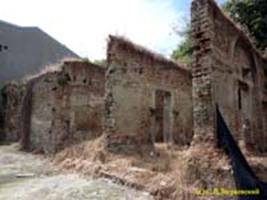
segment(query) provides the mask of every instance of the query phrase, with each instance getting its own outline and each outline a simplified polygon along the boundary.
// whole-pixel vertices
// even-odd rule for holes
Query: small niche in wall
[[[57,89],[57,87],[53,87],[52,90],[52,91],[56,91]]]
[[[64,75],[67,81],[71,81],[71,79],[69,73],[67,73]]]
[[[139,74],[143,74],[143,68],[134,68],[133,70],[134,72]]]
[[[242,68],[242,77],[244,78],[248,77],[251,73],[251,69],[249,68]]]
[[[243,97],[247,98],[246,97],[248,96],[249,88],[249,87],[245,82],[239,81],[238,84],[238,109],[241,110],[242,110],[243,106],[243,104],[242,106],[244,100]]]

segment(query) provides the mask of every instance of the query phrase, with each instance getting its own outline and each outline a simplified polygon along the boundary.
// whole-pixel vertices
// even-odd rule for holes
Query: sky
[[[109,34],[124,36],[136,43],[144,46],[166,56],[170,55],[173,49],[181,42],[183,38],[175,33],[175,29],[182,31],[186,24],[190,19],[190,6],[191,0],[43,0],[9,0],[1,2],[0,15],[1,20],[22,26],[37,26],[82,57],[86,57],[92,60],[105,59],[106,44]],[[220,4],[225,0],[217,0]]]

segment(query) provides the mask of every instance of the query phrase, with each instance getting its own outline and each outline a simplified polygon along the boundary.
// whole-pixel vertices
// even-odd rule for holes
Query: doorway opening
[[[152,130],[153,142],[156,143],[170,143],[172,142],[171,123],[171,93],[168,91],[160,90],[156,90],[155,93],[155,108],[153,118],[154,123],[152,123]]]
[[[251,113],[251,97],[250,93],[249,86],[244,82],[239,81],[238,88],[238,102],[239,122],[239,138],[238,136],[239,142],[241,147],[247,150],[251,148],[252,144],[251,144],[253,140],[252,135]]]

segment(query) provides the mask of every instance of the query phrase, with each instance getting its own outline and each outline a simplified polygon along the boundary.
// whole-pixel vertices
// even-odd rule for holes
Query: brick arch
[[[257,75],[256,75],[258,71],[257,69],[257,65],[254,53],[250,50],[252,48],[249,46],[245,44],[247,44],[245,40],[244,42],[242,37],[237,37],[234,41],[232,45],[231,54],[231,60],[235,62],[238,66],[242,73],[242,76],[245,76],[247,72],[243,69],[243,73],[242,71],[242,67],[244,67],[244,65],[248,65],[251,71],[250,70],[252,77],[252,81],[255,82],[257,78]],[[248,59],[246,60],[245,58],[242,63],[242,60],[239,59],[241,59],[242,55],[246,57],[243,57]],[[247,63],[244,62],[247,61]]]
[[[230,51],[229,49],[230,53],[229,51],[230,60],[233,61],[236,47],[237,43],[238,42],[240,37],[239,36],[235,36],[230,45]]]

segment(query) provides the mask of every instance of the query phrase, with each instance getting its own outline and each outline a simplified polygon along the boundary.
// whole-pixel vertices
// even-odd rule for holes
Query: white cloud
[[[10,0],[1,2],[0,15],[1,19],[24,26],[38,26],[55,38],[82,56],[87,56],[91,59],[99,59],[105,57],[106,41],[108,34],[117,34],[125,36],[133,41],[137,43],[166,54],[170,53],[171,49],[175,48],[180,39],[172,30],[172,26],[182,24],[182,21],[179,22],[180,14],[176,12],[171,0],[79,0],[47,0],[43,1],[31,0]]]

